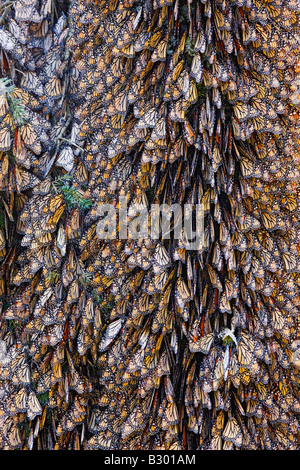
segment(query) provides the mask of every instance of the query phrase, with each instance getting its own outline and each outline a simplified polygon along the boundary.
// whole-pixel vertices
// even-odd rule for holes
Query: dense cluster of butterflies
[[[300,247],[299,243],[300,117],[300,0],[17,0],[0,3],[0,286],[1,312],[0,335],[0,449],[110,449],[132,450],[299,449],[300,389]],[[101,203],[117,204],[125,196],[132,221],[142,207],[158,204],[202,204],[204,209],[204,242],[198,250],[189,250],[184,237],[142,238],[103,240],[97,231]]]

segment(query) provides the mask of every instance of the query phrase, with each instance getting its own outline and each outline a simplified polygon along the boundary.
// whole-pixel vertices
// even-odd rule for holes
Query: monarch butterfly
[[[246,104],[241,102],[237,102],[233,105],[233,109],[236,116],[239,122],[242,122],[246,120],[250,117],[249,106]]]
[[[158,243],[156,246],[155,251],[153,255],[153,271],[155,274],[159,274],[168,267],[170,266],[170,258],[166,249],[162,244]]]
[[[201,80],[203,75],[203,66],[202,62],[201,55],[200,53],[196,53],[193,58],[193,60],[191,66],[191,76],[195,78],[195,79],[198,84]]]
[[[27,416],[30,421],[32,421],[36,416],[41,414],[42,413],[42,409],[40,404],[34,392],[32,391],[30,391],[28,396],[27,409]]]
[[[243,333],[242,331],[237,346],[237,352],[238,360],[241,365],[250,366],[253,360],[253,353],[255,348],[255,344],[248,334],[247,335],[245,331]]]
[[[31,123],[27,123],[26,125],[21,126],[20,131],[21,137],[25,144],[27,146],[32,149],[34,153],[39,154],[41,151],[41,144],[39,140],[36,132],[33,127]]]
[[[199,322],[196,321],[193,326],[190,334],[189,345],[191,351],[194,352],[201,352],[204,354],[208,354],[212,346],[214,340],[214,336],[215,336],[213,332],[199,338],[200,339],[197,338],[198,334]]]
[[[8,101],[7,100],[5,96],[6,95],[1,95],[0,100],[0,117],[1,117],[5,116],[8,111],[9,107]]]
[[[61,151],[58,158],[55,163],[57,166],[61,166],[62,167],[68,172],[69,172],[73,169],[74,163],[74,155],[71,147],[67,146]]]
[[[169,402],[167,405],[162,417],[162,428],[175,425],[178,424],[179,420],[179,416],[177,407],[175,403]]]
[[[15,39],[12,34],[4,29],[1,29],[0,32],[0,38],[1,44],[4,49],[8,51],[12,51],[16,46],[17,44]]]
[[[272,312],[272,316],[273,328],[276,330],[281,331],[283,328],[285,323],[285,319],[283,314],[280,309],[275,307],[273,311]]]
[[[176,282],[175,293],[175,298],[176,302],[179,307],[184,307],[184,304],[192,299],[192,294],[189,289],[182,277],[179,277]]]
[[[159,42],[158,44],[153,51],[151,57],[151,61],[153,62],[160,61],[164,61],[166,60],[168,44],[168,39],[166,38]]]
[[[20,430],[18,426],[11,423],[10,423],[9,427],[9,431],[7,433],[6,441],[8,445],[9,449],[14,449],[18,448],[21,444],[22,443]]]
[[[155,108],[150,108],[149,110],[145,111],[144,115],[140,118],[137,124],[137,128],[139,129],[156,127],[155,126],[157,116],[157,112]]]
[[[52,98],[56,98],[55,99],[61,96],[62,92],[62,86],[60,78],[59,78],[55,76],[51,78],[50,78],[46,84],[45,85],[45,91],[48,96],[48,97]]]
[[[238,447],[242,446],[243,440],[243,435],[241,430],[236,419],[234,417],[230,417],[228,420],[222,433],[222,438],[226,441],[228,441],[233,443]]]
[[[162,329],[163,333],[169,333],[172,331],[173,323],[173,319],[171,314],[168,308],[166,307],[162,307],[164,308],[158,310],[153,319],[152,327],[152,331],[155,333],[159,331],[159,329]]]
[[[22,76],[21,82],[21,86],[25,88],[26,91],[32,91],[38,95],[42,95],[43,93],[43,86],[37,75],[33,72],[31,71],[27,71],[29,72],[25,72]]]
[[[105,351],[108,345],[112,342],[119,332],[122,327],[123,321],[121,318],[116,320],[110,324],[106,327],[104,335],[101,339],[99,343],[98,347],[100,351]]]
[[[287,272],[291,272],[298,271],[299,267],[299,263],[297,258],[296,255],[295,255],[291,253],[283,253],[282,255],[282,259],[284,268]]]
[[[11,138],[10,131],[8,127],[2,127],[4,128],[0,129],[0,150],[2,151],[6,151],[10,150],[11,144]]]

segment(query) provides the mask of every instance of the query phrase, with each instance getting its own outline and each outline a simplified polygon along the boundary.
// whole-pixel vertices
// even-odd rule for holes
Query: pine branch
[[[54,181],[54,185],[58,191],[64,195],[65,201],[69,208],[79,208],[83,210],[86,210],[90,208],[92,204],[91,200],[84,197],[81,191],[71,186],[70,185],[72,179],[71,175],[64,175],[63,177],[59,178]]]
[[[12,82],[10,78],[6,77],[0,79],[0,95],[5,95],[9,103],[9,107],[16,125],[19,126],[24,125],[26,120],[26,110],[22,101],[21,98],[12,95],[15,89],[15,86]]]

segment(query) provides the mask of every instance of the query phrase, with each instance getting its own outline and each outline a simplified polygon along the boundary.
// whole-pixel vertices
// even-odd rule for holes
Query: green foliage
[[[219,333],[219,339],[220,337],[222,341],[222,345],[225,346],[232,344],[232,343],[237,344],[237,341],[232,328],[232,330],[226,327]]]
[[[104,302],[103,298],[99,296],[95,290],[94,289],[92,293],[95,303],[101,307],[101,311],[103,311],[103,313],[107,313],[111,311],[113,307],[111,303],[109,302]]]
[[[17,97],[8,97],[10,105],[10,108],[16,125],[20,126],[25,124],[26,120],[26,112],[23,104],[21,99]]]
[[[79,277],[79,281],[85,289],[86,288],[89,286],[89,285],[91,281],[92,277],[92,273],[87,272],[83,272]]]
[[[194,50],[195,42],[189,37],[187,37],[185,45],[185,52],[187,55],[188,56],[192,58],[195,54],[195,48]]]
[[[51,284],[55,284],[57,281],[59,277],[57,270],[55,270],[51,271],[48,275],[48,279]]]
[[[12,82],[10,78],[5,77],[0,79],[0,94],[6,95],[12,115],[16,125],[19,126],[24,125],[26,120],[26,111],[24,105],[22,101],[19,97],[11,96],[16,86]]]
[[[197,83],[197,87],[198,97],[199,102],[202,103],[205,101],[207,92],[207,89],[203,81],[199,82],[201,83]]]
[[[62,177],[55,180],[54,183],[55,188],[64,195],[64,198],[67,206],[72,209],[74,208],[78,208],[83,210],[87,210],[91,207],[92,203],[91,199],[86,199],[82,193],[80,189],[74,188],[71,184],[72,180],[72,176],[67,174]]]
[[[11,79],[7,77],[2,77],[4,78],[0,78],[0,94],[3,94],[7,96],[11,94],[14,90],[14,83],[13,85]]]
[[[168,55],[172,55],[173,54],[175,49],[177,45],[177,42],[175,38],[173,37],[175,36],[170,36],[168,42],[167,53]]]
[[[0,229],[5,229],[6,225],[5,220],[5,214],[3,210],[2,209],[1,207],[0,210]]]
[[[37,397],[41,405],[42,406],[43,406],[49,402],[49,392],[47,392],[49,391],[45,392],[39,395],[37,395]]]
[[[19,325],[18,324],[18,323],[13,320],[8,320],[8,325],[10,330],[14,330],[13,331],[17,329]]]
[[[227,336],[223,338],[222,342],[223,346],[226,346],[230,344],[234,343],[234,341],[231,337]]]

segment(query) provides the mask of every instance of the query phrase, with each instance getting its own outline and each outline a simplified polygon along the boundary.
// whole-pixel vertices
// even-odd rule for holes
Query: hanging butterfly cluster
[[[0,5],[0,284],[1,306],[0,343],[0,449],[102,449],[107,450],[298,449],[300,409],[300,319],[299,190],[300,168],[299,96],[300,82],[300,0],[101,0],[54,1],[18,0]],[[198,249],[190,249],[184,234],[175,238],[175,215],[171,221],[169,237],[103,237],[98,229],[102,204],[118,208],[122,197],[128,206],[128,225],[153,204],[202,205],[204,215],[203,242]]]

